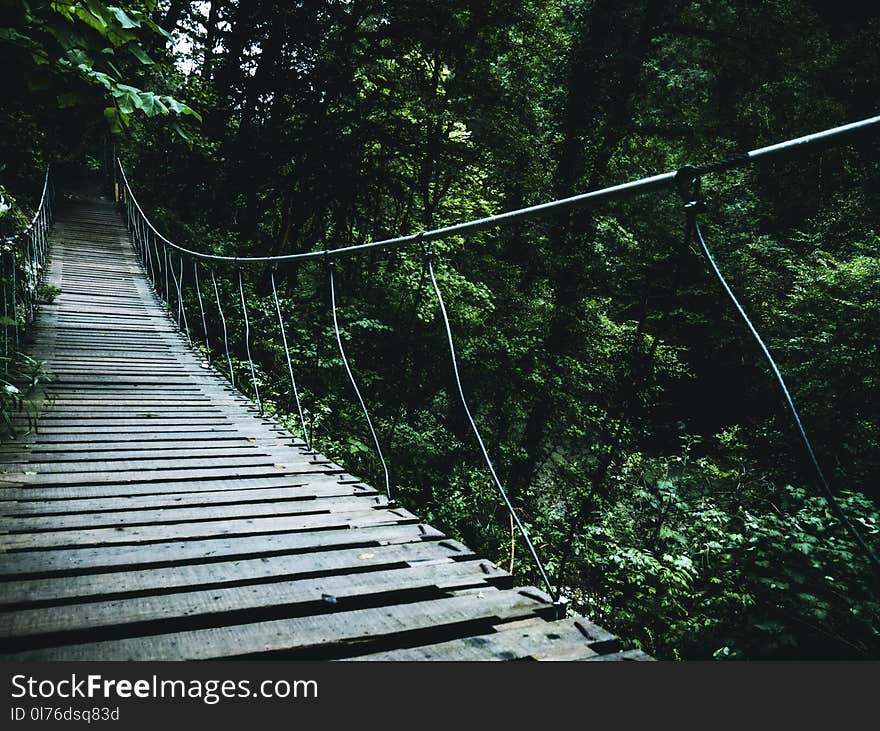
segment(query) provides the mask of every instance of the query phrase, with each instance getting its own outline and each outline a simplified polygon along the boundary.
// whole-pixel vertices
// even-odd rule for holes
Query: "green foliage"
[[[200,250],[234,255],[294,253],[360,243],[536,203],[737,152],[870,115],[880,92],[880,12],[870,6],[847,13],[824,3],[567,0],[263,3],[222,0],[209,3],[45,6],[18,13],[1,36],[0,60],[24,71],[6,91],[0,125],[10,180],[17,195],[46,158],[98,150],[98,128],[121,132],[120,146],[140,202],[169,237]],[[684,216],[677,196],[656,194],[433,243],[439,284],[447,300],[466,393],[499,472],[541,552],[577,607],[658,657],[878,657],[877,603],[866,562],[826,510],[763,362],[694,249],[681,246]],[[877,226],[880,196],[876,142],[863,140],[845,149],[705,177],[704,229],[725,273],[776,356],[846,512],[876,546],[880,424]],[[422,257],[415,246],[342,260],[336,274],[341,335],[391,466],[393,488],[403,504],[505,565],[523,582],[540,581],[489,480],[457,398],[433,293],[421,278]],[[324,266],[284,264],[274,273],[308,433],[317,448],[377,485],[383,480],[371,439],[336,352]],[[268,411],[300,433],[266,268],[254,267],[245,282],[257,381]],[[228,343],[236,385],[252,394],[234,266],[215,269],[226,318],[226,341],[204,268],[201,279],[212,363],[225,374]],[[191,332],[202,336],[190,271],[185,296]],[[196,117],[177,98],[201,110],[205,122],[169,135],[168,123]],[[153,25],[175,32],[172,49]]]
[[[43,362],[19,352],[10,357],[4,358],[0,357],[0,365],[2,369],[0,376],[0,444],[5,439],[15,438],[24,429],[19,417],[25,417],[27,429],[33,426],[37,407],[29,401],[29,396],[42,384],[50,380]]]
[[[577,565],[571,571],[588,579],[589,590],[576,591],[577,604],[587,612],[614,625],[636,645],[662,657],[696,658],[875,657],[880,650],[880,606],[873,589],[871,569],[851,538],[834,519],[824,499],[790,486],[775,489],[740,460],[720,465],[703,457],[689,460],[690,446],[667,463],[635,454],[626,465],[624,477],[600,521],[578,536]],[[840,499],[845,511],[859,518],[860,528],[875,546],[880,545],[880,513],[858,493],[844,493]]]
[[[0,186],[0,235],[7,236],[14,234],[26,227],[30,220],[25,211],[22,210],[14,197],[10,195],[6,189]]]
[[[94,0],[78,0],[74,2],[53,2],[37,4],[5,0],[9,25],[0,28],[0,57],[9,68],[16,68],[26,90],[32,94],[36,92],[62,109],[78,108],[90,114],[101,113],[111,133],[118,134],[128,127],[135,112],[150,117],[173,115],[178,118],[187,115],[202,120],[198,113],[172,96],[141,88],[132,83],[136,78],[147,82],[156,65],[147,48],[159,40],[171,40],[172,36],[154,21],[148,7],[131,4],[117,6]],[[184,134],[176,122],[174,127]]]
[[[42,282],[37,286],[37,301],[42,304],[51,304],[54,300],[61,292],[61,288]]]

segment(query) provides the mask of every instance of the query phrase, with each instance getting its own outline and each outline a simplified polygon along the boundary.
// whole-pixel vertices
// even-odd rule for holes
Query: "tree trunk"
[[[206,80],[210,80],[214,58],[214,49],[216,45],[217,37],[217,28],[219,17],[219,8],[220,4],[217,0],[213,0],[210,4],[210,10],[206,22],[206,29],[205,42],[203,51],[202,78]]]
[[[630,128],[640,85],[641,67],[650,50],[651,41],[658,31],[665,3],[654,0],[623,5],[615,0],[604,0],[585,10],[581,20],[582,33],[580,42],[573,45],[569,59],[566,108],[564,117],[562,152],[556,176],[556,194],[560,197],[571,195],[583,180],[583,190],[595,189],[604,180],[614,153]],[[588,290],[590,278],[587,274],[594,254],[586,244],[594,230],[590,213],[576,212],[557,222],[551,230],[550,241],[556,250],[551,258],[549,277],[555,297],[554,309],[541,349],[550,365],[550,379],[564,380],[563,358],[576,352],[579,345],[570,338],[570,323],[578,317],[577,308]],[[534,479],[536,470],[554,444],[554,435],[548,425],[557,405],[551,393],[541,393],[531,410],[523,434],[525,456],[512,465],[510,482],[512,493],[522,489]],[[586,142],[593,130],[597,131],[592,155],[588,161],[585,152]],[[637,34],[629,33],[634,20],[640,21]]]

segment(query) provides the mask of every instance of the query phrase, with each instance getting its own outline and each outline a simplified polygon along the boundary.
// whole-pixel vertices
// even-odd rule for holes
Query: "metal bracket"
[[[701,189],[701,177],[697,167],[688,165],[681,168],[676,172],[674,180],[676,188],[680,196],[685,203],[685,208],[692,211],[696,211],[703,210],[703,201]]]

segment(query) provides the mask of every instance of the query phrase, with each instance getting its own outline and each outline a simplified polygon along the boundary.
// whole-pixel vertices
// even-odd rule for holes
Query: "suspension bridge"
[[[3,658],[22,660],[145,660],[246,658],[335,659],[532,659],[587,660],[648,659],[587,619],[569,612],[498,477],[458,376],[453,334],[428,250],[424,262],[440,307],[459,396],[490,475],[543,580],[542,588],[516,586],[511,575],[394,502],[386,466],[384,489],[376,489],[312,449],[305,428],[298,438],[263,413],[252,359],[243,272],[248,265],[321,257],[328,261],[374,248],[435,240],[619,196],[677,186],[687,209],[688,234],[696,239],[770,362],[833,508],[834,501],[778,369],[715,264],[697,224],[699,177],[762,159],[839,142],[880,125],[876,117],[697,168],[693,167],[518,211],[389,240],[282,257],[234,258],[195,252],[169,241],[152,226],[136,199],[120,161],[113,159],[114,193],[90,192],[55,202],[48,173],[36,215],[26,230],[4,243],[3,260],[4,352],[21,347],[45,362],[52,378],[34,399],[39,412],[34,429],[27,415],[16,416],[21,436],[0,446],[0,583],[0,633]],[[254,400],[244,395],[191,346],[211,293],[222,317],[223,306],[212,267],[224,261],[235,265]],[[382,447],[338,334],[332,266],[328,268],[340,356],[384,467]],[[299,399],[273,276],[272,289],[293,392]],[[200,312],[187,315],[183,288],[194,288]],[[61,293],[50,303],[38,303],[40,288],[49,285]]]

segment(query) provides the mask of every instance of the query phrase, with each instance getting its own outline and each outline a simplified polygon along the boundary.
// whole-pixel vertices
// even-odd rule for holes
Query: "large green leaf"
[[[149,116],[154,116],[169,114],[168,106],[167,108],[159,96],[152,92],[141,92],[139,96],[141,104],[141,109]]]
[[[115,17],[123,29],[124,28],[129,29],[131,28],[140,27],[141,23],[138,21],[131,18],[125,11],[118,7],[114,6],[109,6],[108,9]]]
[[[140,45],[136,44],[132,44],[127,47],[130,53],[144,65],[154,65],[154,61]]]
[[[201,114],[185,104],[180,102],[172,97],[168,96],[165,96],[161,98],[165,104],[175,113],[181,115],[189,115],[195,117],[200,123],[202,120]]]
[[[70,5],[70,13],[87,25],[96,30],[103,35],[106,34],[109,27],[107,22],[102,15],[94,13],[88,8],[78,4]]]

